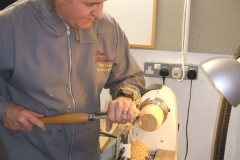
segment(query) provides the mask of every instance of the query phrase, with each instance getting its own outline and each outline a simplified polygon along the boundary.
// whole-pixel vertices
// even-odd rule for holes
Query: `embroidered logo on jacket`
[[[110,72],[112,67],[112,64],[114,60],[109,58],[109,57],[106,56],[106,54],[98,50],[98,52],[97,50],[95,56],[96,58],[95,63],[98,63],[98,68],[96,69],[98,73],[99,72]]]

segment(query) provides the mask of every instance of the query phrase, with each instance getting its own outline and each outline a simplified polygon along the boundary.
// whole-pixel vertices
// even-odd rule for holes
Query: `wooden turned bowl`
[[[141,111],[139,116],[138,123],[139,127],[143,130],[149,132],[153,131],[159,128],[163,122],[164,120],[164,113],[161,107],[158,106],[154,104],[149,104],[143,107]]]

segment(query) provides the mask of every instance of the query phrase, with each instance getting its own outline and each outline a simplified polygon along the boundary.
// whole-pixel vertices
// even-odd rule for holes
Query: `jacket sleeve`
[[[0,120],[1,120],[3,115],[4,115],[7,108],[13,103],[11,100],[10,96],[7,91],[7,81],[11,76],[13,70],[14,60],[14,43],[12,39],[11,24],[7,22],[8,17],[7,19],[6,15],[0,15],[0,60]]]
[[[115,25],[117,41],[116,49],[115,58],[110,75],[107,82],[105,86],[105,88],[110,88],[110,93],[113,99],[117,98],[117,94],[120,89],[124,91],[131,92],[133,95],[133,99],[134,101],[137,105],[141,103],[141,98],[140,93],[144,91],[145,89],[145,83],[144,74],[142,70],[132,55],[130,51],[129,43],[125,34],[121,29],[116,21],[114,21]]]
[[[10,105],[13,104],[9,99],[5,98],[6,93],[7,94],[6,90],[6,86],[4,81],[2,77],[0,77],[0,119],[1,121],[2,117],[5,113],[5,112]]]

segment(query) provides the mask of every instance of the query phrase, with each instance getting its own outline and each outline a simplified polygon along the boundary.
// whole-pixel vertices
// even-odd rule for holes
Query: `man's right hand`
[[[37,118],[40,117],[44,117],[41,114],[28,110],[22,106],[14,104],[13,104],[9,106],[9,107],[2,118],[2,123],[3,125],[6,129],[18,132],[22,132],[31,131],[34,125],[38,126],[41,130],[45,131],[46,130],[46,126]]]

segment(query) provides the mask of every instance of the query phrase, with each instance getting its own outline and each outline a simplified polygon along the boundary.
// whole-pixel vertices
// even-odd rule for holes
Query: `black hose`
[[[224,96],[223,98],[220,113],[218,123],[216,135],[214,149],[213,160],[222,160],[224,159],[225,149],[226,142],[228,129],[230,117],[232,106],[226,99]],[[236,60],[240,58],[240,45],[237,51],[234,56],[234,60],[235,58]]]
[[[224,96],[223,98],[220,113],[218,123],[216,135],[214,150],[213,160],[224,160],[225,147],[226,143],[228,129],[230,117],[232,106],[226,99]]]

